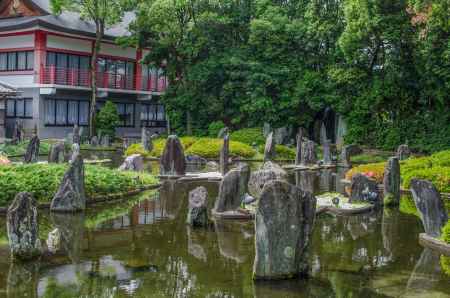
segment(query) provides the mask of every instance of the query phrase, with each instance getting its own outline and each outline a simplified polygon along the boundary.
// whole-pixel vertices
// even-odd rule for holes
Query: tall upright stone
[[[322,145],[323,149],[323,161],[324,165],[330,165],[332,164],[331,153],[331,149],[330,140],[326,139],[328,140],[324,140]]]
[[[25,152],[24,158],[24,162],[27,163],[34,163],[38,161],[39,156],[40,140],[37,135],[34,135],[31,139],[27,147],[26,154]]]
[[[273,132],[272,132],[267,136],[266,140],[264,152],[264,162],[273,160],[275,157],[275,143],[273,137]]]
[[[16,120],[14,124],[12,142],[14,143],[12,144],[17,144],[22,141],[23,141],[24,137],[23,124],[21,120]]]
[[[80,129],[78,125],[74,125],[72,139],[72,144],[81,144],[81,140]]]
[[[256,230],[255,247],[256,251],[254,263],[253,273],[254,279],[285,279],[308,275],[309,269],[309,249],[315,216],[316,200],[314,196],[309,192],[304,192],[299,188],[284,181],[277,180],[267,183],[264,187],[262,195],[257,208],[255,230]]]
[[[75,212],[85,210],[86,206],[85,181],[84,180],[84,166],[83,159],[79,151],[74,150],[70,163],[69,168],[66,172],[58,189],[52,200],[50,208],[52,212]]]
[[[447,211],[439,193],[435,186],[430,181],[417,179],[412,179],[410,187],[414,201],[421,218],[424,228],[426,234],[432,237],[439,238],[441,235],[441,228],[447,223],[448,219]]]
[[[313,165],[317,163],[316,146],[314,142],[310,140],[305,140],[307,141],[302,142],[302,147],[301,152],[302,156],[301,157],[301,165]]]
[[[324,144],[328,139],[326,127],[324,123],[324,122],[321,123],[320,134],[320,140],[322,147]]]
[[[408,159],[411,155],[411,151],[408,145],[407,144],[403,144],[399,146],[397,150],[397,156],[400,161],[403,160]]]
[[[187,224],[191,225],[195,227],[206,227],[208,224],[208,213],[207,209],[208,205],[208,193],[205,187],[200,186],[189,192],[189,203],[187,219]]]
[[[111,137],[109,135],[105,134],[106,135],[102,136],[101,141],[101,146],[104,147],[111,147]]]
[[[93,147],[97,147],[99,144],[99,140],[97,136],[93,136],[90,141],[90,145]]]
[[[344,167],[350,167],[352,166],[351,161],[351,156],[358,154],[359,154],[363,151],[359,148],[359,146],[352,144],[351,144],[343,147],[341,153],[341,162]]]
[[[160,159],[160,175],[179,176],[184,176],[186,169],[186,163],[185,159],[184,150],[181,143],[179,139],[176,135],[170,135],[167,139],[165,147],[162,155]]]
[[[56,143],[51,145],[51,146],[48,157],[48,163],[63,163],[65,160],[65,146],[64,142],[58,142]]]
[[[223,145],[220,152],[219,164],[220,172],[224,177],[226,174],[229,170],[229,135],[227,130],[226,129],[223,139]]]
[[[17,194],[11,205],[9,207],[7,213],[7,232],[11,254],[14,259],[25,260],[29,260],[40,256],[41,252],[41,243],[39,237],[39,231],[37,209],[37,202],[30,193],[22,192]]]
[[[301,128],[300,127],[296,136],[296,152],[295,163],[296,165],[300,165],[301,163],[301,158],[302,154],[301,154],[303,135],[303,129]]]
[[[242,162],[237,168],[230,171],[225,175],[219,187],[219,193],[218,198],[215,203],[214,211],[218,213],[229,211],[234,211],[238,209],[243,201],[245,197],[248,190],[248,185],[250,174],[250,169],[248,165]]]
[[[150,152],[153,150],[153,145],[152,138],[150,134],[150,130],[148,128],[144,127],[142,128],[141,139],[142,145],[144,150]]]
[[[383,182],[383,186],[384,204],[387,205],[399,205],[400,201],[400,166],[399,161],[397,157],[390,157],[385,167],[384,174]]]
[[[263,164],[260,169],[251,172],[249,181],[248,186],[250,194],[257,198],[261,196],[264,185],[270,181],[275,180],[287,180],[288,176],[286,171],[280,166],[274,162],[268,161]]]

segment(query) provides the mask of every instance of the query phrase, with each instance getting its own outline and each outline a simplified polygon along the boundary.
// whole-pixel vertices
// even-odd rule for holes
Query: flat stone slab
[[[430,236],[425,233],[420,233],[419,236],[419,243],[423,246],[428,247],[441,253],[447,256],[450,256],[450,245],[443,241],[437,238],[435,238]]]
[[[297,165],[287,165],[281,167],[284,169],[298,171],[313,170],[328,169],[332,168],[336,168],[336,164],[332,164],[330,165],[315,165],[311,166]]]
[[[223,175],[219,172],[202,172],[198,173],[185,173],[187,174],[179,179],[181,181],[220,181],[223,179]]]
[[[349,198],[337,193],[327,193],[322,195],[316,196],[317,202],[316,214],[327,212],[338,215],[352,215],[364,213],[369,212],[373,210],[375,206],[371,204],[367,203],[361,203],[353,204],[349,203]],[[336,197],[340,198],[339,199],[339,203],[336,207],[331,200]]]
[[[250,220],[255,218],[255,214],[252,212],[248,210],[244,209],[241,209],[237,210],[221,212],[217,212],[214,210],[212,210],[212,215],[217,218],[222,219],[242,220]]]

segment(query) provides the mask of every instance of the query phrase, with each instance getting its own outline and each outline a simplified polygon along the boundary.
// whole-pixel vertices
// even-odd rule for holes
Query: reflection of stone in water
[[[345,177],[346,172],[350,169],[343,167],[337,167],[336,178],[336,192],[343,194],[346,194],[345,188],[345,184],[340,181],[346,178]]]
[[[439,253],[428,248],[424,248],[419,260],[416,264],[407,284],[406,292],[416,293],[419,292],[426,292],[433,288],[434,284],[439,281],[440,277],[441,270],[440,265],[440,255]]]
[[[81,254],[83,241],[84,231],[84,214],[82,213],[73,214],[71,213],[60,214],[56,213],[51,213],[50,216],[54,227],[58,229],[61,235],[61,246],[68,255],[71,260],[76,263],[79,262]]]
[[[59,230],[57,228],[48,233],[48,237],[46,241],[48,250],[52,253],[56,253],[60,248],[61,244],[61,234]]]
[[[201,237],[201,233],[205,231],[192,229],[190,226],[187,226],[188,249],[188,253],[196,258],[201,261],[206,262],[207,260],[207,256],[205,250],[200,243],[203,241],[199,241]]]
[[[396,245],[395,242],[399,237],[399,214],[392,210],[384,208],[382,217],[382,221],[381,226],[382,232],[383,246],[390,256],[393,257],[395,249],[398,247],[398,242]]]
[[[353,240],[366,236],[371,233],[374,229],[373,225],[374,221],[371,220],[371,214],[363,214],[359,215],[356,215],[350,216],[344,219],[346,221],[346,225],[347,229],[352,237]]]
[[[295,175],[296,175],[296,185],[304,191],[307,191],[313,193],[318,189],[318,175],[316,171],[310,171],[306,170],[308,171],[297,171]]]
[[[183,201],[183,197],[187,196],[187,188],[185,183],[178,183],[173,180],[165,180],[163,183],[159,193],[160,194],[159,199],[160,199],[161,211],[162,217],[167,217],[171,219],[174,219],[178,217],[181,208],[183,203],[188,203]]]
[[[297,279],[289,280],[265,281],[256,281],[254,284],[254,297],[259,298],[272,298],[276,297],[291,298],[324,297],[336,297],[331,284],[327,280],[311,278],[307,280],[295,280]]]
[[[8,273],[7,284],[6,293],[7,291],[7,297],[10,298],[34,297],[38,297],[38,282],[40,263],[38,262],[20,263],[22,262],[12,262]]]
[[[242,254],[243,251],[242,246],[245,240],[242,233],[241,228],[244,223],[240,222],[236,222],[216,219],[218,220],[214,220],[215,230],[218,240],[219,249],[222,256],[227,258],[233,260],[238,263],[243,263],[247,258],[247,256]]]
[[[332,170],[330,169],[325,169],[320,171],[319,178],[319,188],[321,192],[334,192],[335,190],[335,180],[334,182],[335,175],[334,175]]]

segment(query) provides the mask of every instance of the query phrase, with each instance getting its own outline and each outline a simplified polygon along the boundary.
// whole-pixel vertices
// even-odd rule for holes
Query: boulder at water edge
[[[248,165],[242,162],[237,168],[230,171],[225,175],[220,185],[218,198],[215,203],[214,211],[218,213],[229,211],[234,211],[238,209],[243,201],[245,197],[247,192],[250,173],[250,169]]]
[[[189,203],[187,219],[187,223],[195,227],[206,227],[208,224],[208,214],[207,210],[208,204],[208,193],[205,187],[200,186],[189,192]]]
[[[11,205],[9,207],[7,213],[7,231],[12,258],[23,260],[29,260],[41,255],[41,244],[39,238],[39,228],[37,218],[37,202],[30,193],[22,192],[17,194]]]
[[[441,228],[447,223],[448,219],[447,211],[439,193],[435,186],[430,182],[426,180],[412,179],[410,188],[412,193],[413,198],[423,224],[425,232],[429,236],[437,238],[441,236]]]
[[[34,135],[31,139],[28,145],[26,152],[24,156],[24,162],[27,163],[34,163],[38,161],[39,156],[40,140],[38,137],[39,136]]]
[[[284,279],[307,275],[309,268],[309,260],[308,252],[310,244],[315,215],[316,201],[315,197],[309,192],[304,192],[299,188],[284,181],[270,181],[265,185],[257,208],[255,230],[256,230],[255,245],[256,252],[255,256],[253,273],[254,279]]]
[[[84,166],[83,159],[79,152],[75,150],[70,161],[69,167],[64,176],[57,192],[52,199],[50,210],[56,212],[75,212],[84,210],[86,206],[85,184],[84,177]]]
[[[264,185],[268,182],[274,180],[283,180],[287,179],[287,172],[277,164],[269,161],[264,163],[260,169],[251,173],[248,185],[249,190],[250,194],[257,198],[260,198]]]
[[[170,135],[167,139],[165,147],[162,155],[160,159],[160,175],[179,176],[184,176],[186,171],[186,163],[185,159],[184,150],[181,143],[179,139],[176,135]]]
[[[385,205],[399,205],[400,199],[400,168],[399,159],[396,157],[391,157],[388,161],[385,168],[384,172],[383,185],[383,190],[384,198],[383,200]]]
[[[376,204],[379,204],[379,193],[377,183],[375,180],[371,179],[364,175],[358,173],[353,176],[351,182],[351,192],[349,200],[349,203],[352,203],[360,201],[369,202]]]
[[[133,171],[140,172],[144,170],[144,160],[142,156],[138,154],[134,154],[127,157],[126,158],[123,163],[119,168],[120,171]]]
[[[48,163],[63,163],[65,160],[65,144],[62,142],[57,142],[59,143],[52,144],[50,149],[48,159]]]

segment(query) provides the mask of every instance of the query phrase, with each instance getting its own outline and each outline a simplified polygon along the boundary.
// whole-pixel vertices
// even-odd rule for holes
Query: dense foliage
[[[7,143],[0,144],[0,154],[2,154],[8,156],[23,156],[26,152],[29,142],[29,140],[18,143],[17,145],[5,144]],[[50,152],[51,142],[47,140],[41,140],[40,143],[40,149],[39,151],[40,155],[46,155]]]
[[[114,139],[115,133],[116,127],[120,124],[120,120],[117,108],[115,104],[108,100],[96,116],[96,120],[97,130],[99,134],[103,136],[107,135]]]
[[[450,220],[449,220],[446,225],[442,228],[442,237],[443,241],[444,241],[448,244],[450,244]]]
[[[8,205],[14,198],[17,193],[23,191],[31,192],[39,202],[48,202],[52,199],[67,168],[67,165],[61,164],[26,164],[22,165],[16,165],[0,166],[0,173],[0,206]],[[156,184],[158,180],[149,174],[129,172],[123,172],[94,165],[85,165],[85,180],[86,192],[88,197],[118,193],[134,190],[140,186]]]
[[[206,135],[211,124],[218,120],[234,130],[245,127],[261,127],[265,121],[276,127],[288,125],[312,127],[314,119],[328,107],[344,116],[348,123],[347,142],[361,143],[386,149],[392,149],[406,141],[415,149],[427,152],[446,149],[450,141],[450,53],[448,12],[449,0],[402,0],[396,1],[370,0],[315,0],[293,1],[253,0],[236,1],[228,0],[207,1],[167,0],[144,1],[130,0],[135,3],[138,18],[131,28],[134,34],[126,42],[153,48],[146,60],[160,66],[165,64],[170,87],[163,100],[167,107],[172,127],[179,133],[184,133],[189,126],[195,134]]]

